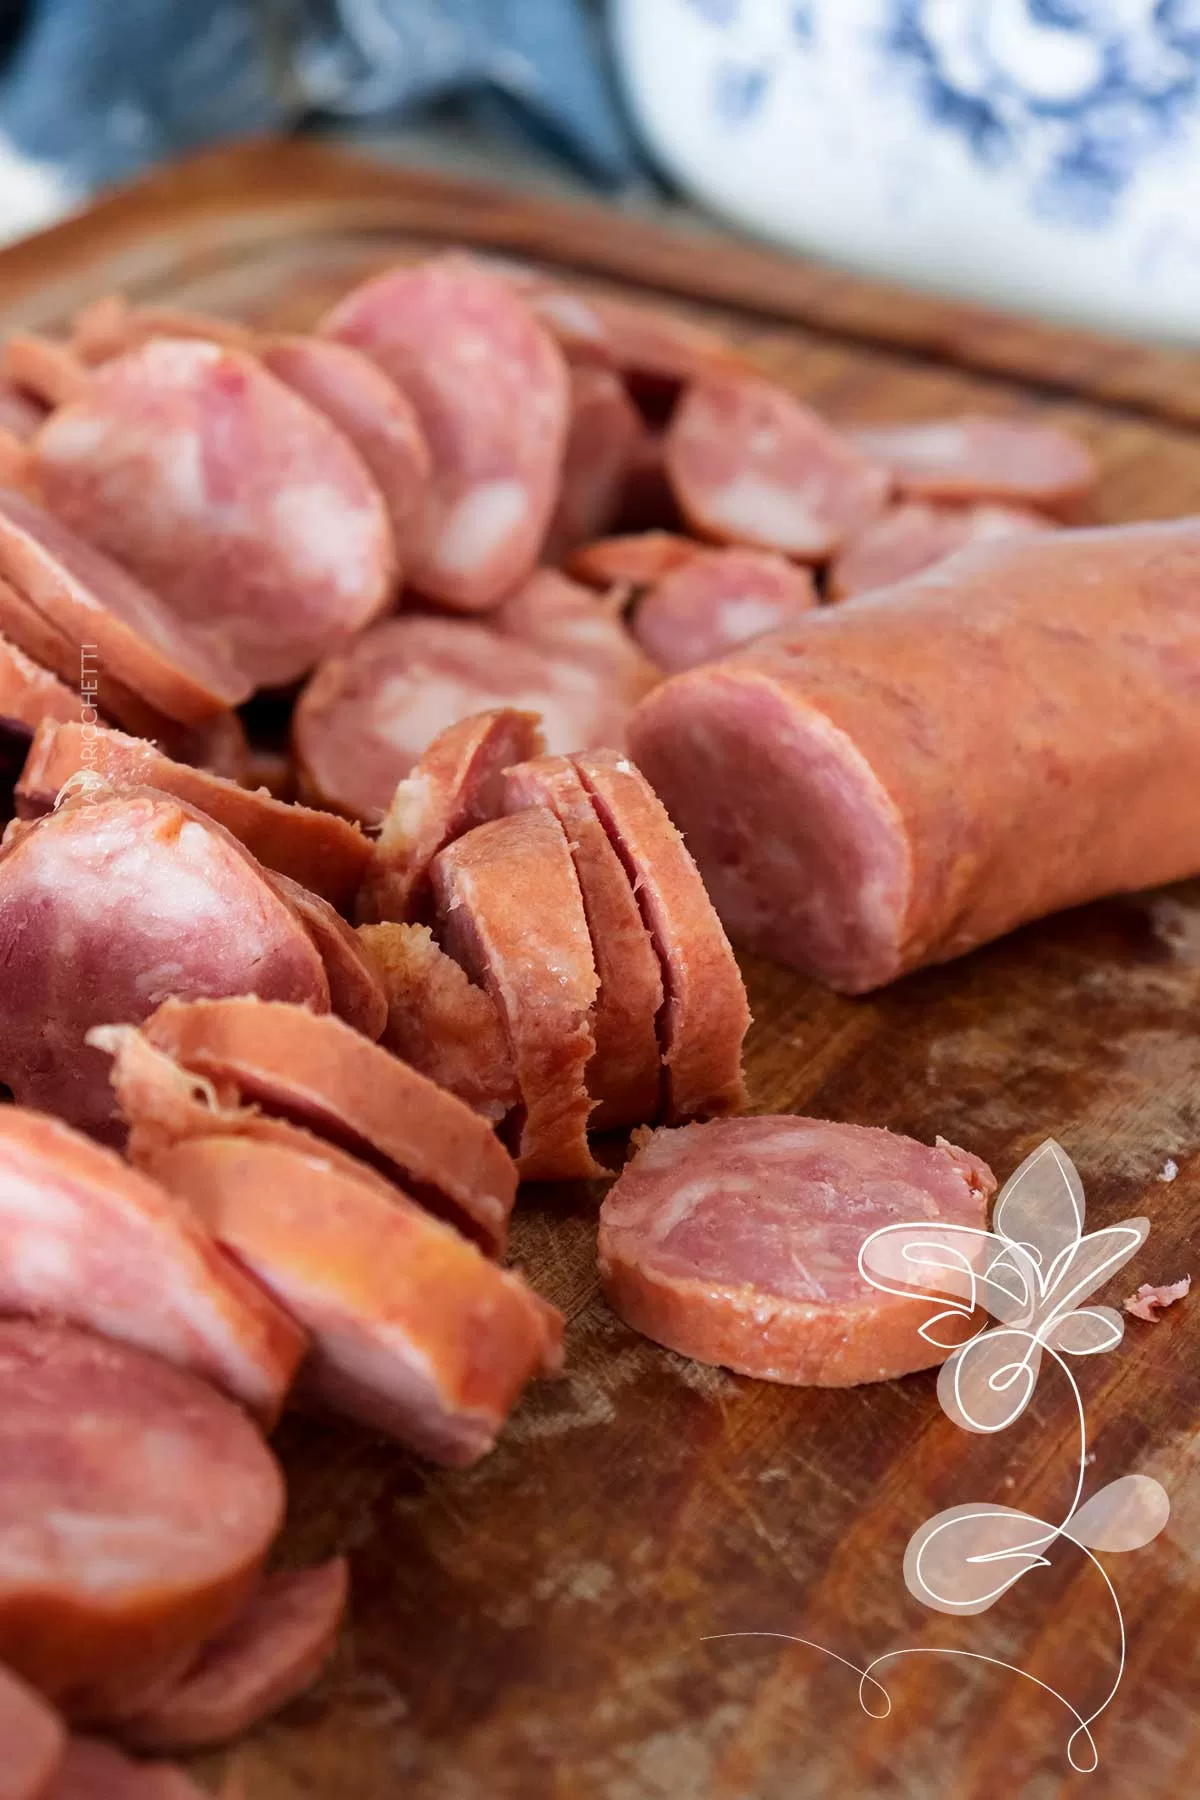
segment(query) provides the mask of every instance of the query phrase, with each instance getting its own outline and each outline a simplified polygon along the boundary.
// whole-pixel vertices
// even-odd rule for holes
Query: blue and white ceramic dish
[[[618,57],[635,115],[659,159],[694,195],[753,230],[865,270],[998,303],[1129,330],[1200,339],[1200,0],[611,0]]]

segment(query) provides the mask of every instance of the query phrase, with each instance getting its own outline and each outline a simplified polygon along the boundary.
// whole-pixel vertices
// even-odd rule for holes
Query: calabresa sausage
[[[861,428],[851,435],[863,453],[888,468],[900,492],[923,499],[966,501],[989,500],[1059,510],[1080,498],[1096,480],[1096,464],[1078,439],[1033,419],[970,414],[921,422]]]
[[[632,729],[632,751],[686,836],[734,941],[850,992],[865,992],[925,963],[945,961],[1041,915],[1108,894],[1174,880],[1200,872],[1200,734],[1195,695],[1200,669],[1200,518],[1103,530],[1057,532],[970,550],[907,583],[817,614],[797,630],[670,681],[644,701]]]

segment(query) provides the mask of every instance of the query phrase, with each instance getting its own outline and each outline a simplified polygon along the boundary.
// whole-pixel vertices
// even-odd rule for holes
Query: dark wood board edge
[[[334,218],[340,229],[457,239],[637,285],[650,292],[721,304],[762,320],[803,326],[849,342],[890,348],[924,361],[1021,381],[1051,394],[1071,394],[1173,424],[1200,425],[1200,350],[1146,344],[1021,318],[858,277],[758,245],[722,237],[715,256],[712,234],[677,230],[594,203],[558,200],[420,169],[391,167],[316,140],[245,141],[156,171],[97,200],[86,212],[0,251],[0,329],[12,329],[35,298],[40,313],[74,306],[89,262],[127,259],[130,280],[178,265],[172,251],[184,234],[193,255],[209,217],[214,248],[241,236],[253,241],[318,232]]]

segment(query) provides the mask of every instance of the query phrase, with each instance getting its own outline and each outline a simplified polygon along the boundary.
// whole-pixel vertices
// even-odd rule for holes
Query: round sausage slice
[[[749,378],[699,381],[686,392],[668,428],[664,451],[668,475],[684,515],[700,536],[774,550],[802,561],[822,561],[884,506],[891,484],[890,474],[790,393],[764,380]]]
[[[911,501],[890,508],[851,538],[830,566],[828,581],[829,598],[837,600],[894,584],[920,573],[967,546],[1044,532],[1053,528],[1050,519],[1024,508],[986,504],[954,507]]]
[[[0,1746],[3,1750],[4,1766],[0,1781],[0,1792],[6,1800],[46,1800],[54,1772],[61,1764],[66,1745],[66,1735],[61,1721],[40,1694],[0,1666]]]
[[[773,552],[732,548],[723,550],[702,549],[683,566],[664,575],[639,601],[633,616],[633,633],[645,652],[661,668],[671,673],[713,660],[766,633],[787,628],[818,605],[818,595],[809,571]]]
[[[625,870],[661,964],[665,997],[658,1024],[666,1081],[667,1118],[672,1122],[738,1109],[745,1101],[741,1064],[742,1044],[751,1020],[745,990],[729,943],[687,847],[653,790],[628,759],[601,751],[573,759],[596,812]]]
[[[158,1178],[194,1205],[210,1229],[311,1331],[314,1345],[304,1377],[311,1397],[446,1464],[463,1467],[487,1452],[527,1380],[560,1364],[561,1319],[514,1274],[500,1269],[454,1229],[431,1217],[399,1191],[388,1199],[316,1159],[247,1138],[189,1140],[161,1153],[151,1164]]]
[[[209,1645],[177,1685],[158,1698],[149,1710],[120,1724],[121,1741],[139,1750],[183,1753],[222,1745],[268,1718],[312,1686],[335,1647],[347,1603],[349,1575],[346,1559],[339,1557],[316,1568],[276,1573],[266,1578],[230,1627]]]
[[[589,1178],[603,1173],[588,1148],[587,1132],[592,1103],[585,1085],[586,1070],[596,1051],[593,1014],[598,988],[596,966],[577,875],[563,827],[550,811],[537,809],[484,823],[442,850],[431,869],[443,945],[493,998],[506,1027],[524,1107],[517,1166],[526,1179]]]
[[[649,586],[692,561],[704,548],[692,540],[664,530],[646,530],[597,540],[576,550],[568,560],[568,571],[581,581],[597,587],[626,586],[637,588]]]
[[[16,788],[16,811],[21,818],[37,817],[51,809],[65,782],[84,768],[116,784],[152,787],[184,801],[225,827],[262,863],[336,906],[349,908],[371,859],[371,843],[355,826],[330,814],[276,800],[263,790],[247,790],[231,779],[174,761],[145,740],[79,722],[78,699],[68,719],[47,723],[36,734]]]
[[[995,1179],[981,1160],[940,1140],[934,1149],[884,1130],[788,1116],[719,1121],[654,1134],[627,1166],[600,1208],[599,1261],[602,1286],[614,1309],[635,1329],[684,1355],[763,1379],[798,1385],[841,1386],[887,1379],[939,1363],[949,1353],[919,1336],[931,1314],[928,1300],[880,1292],[859,1273],[859,1248],[874,1230],[911,1220],[984,1228]]]
[[[178,619],[223,640],[238,671],[254,686],[290,683],[382,611],[396,589],[395,548],[384,500],[360,456],[338,429],[244,352],[196,340],[158,338],[97,368],[80,400],[53,413],[31,445],[34,477],[52,512],[158,592]]]
[[[330,992],[330,1011],[373,1041],[380,1039],[387,1021],[388,1003],[375,969],[354,931],[329,903],[285,876],[272,871],[268,876],[277,893],[288,903],[304,925],[324,965]]]
[[[110,1718],[138,1708],[144,1696],[185,1667],[242,1610],[283,1520],[283,1475],[255,1426],[239,1408],[201,1380],[143,1352],[59,1324],[0,1323],[0,1657],[74,1718]]]
[[[151,1764],[130,1759],[110,1744],[94,1738],[72,1737],[59,1772],[42,1800],[208,1800],[208,1791],[197,1786],[181,1769],[166,1763]]]
[[[592,943],[599,985],[594,1014],[595,1051],[585,1076],[595,1108],[589,1123],[598,1131],[656,1120],[661,1109],[662,1067],[655,1022],[663,1002],[662,976],[654,946],[646,929],[633,889],[575,767],[568,758],[542,758],[508,769],[504,777],[504,809],[512,813],[542,806],[553,812],[564,829],[572,853]]]
[[[89,649],[99,683],[100,710],[125,722],[111,687],[110,675],[167,718],[198,727],[249,697],[250,685],[202,627],[194,631],[181,624],[156,595],[63,523],[13,489],[0,490],[0,576],[74,648],[74,666],[68,670],[52,664],[64,679],[79,681],[83,646]]]
[[[634,704],[660,680],[659,671],[644,655],[624,623],[618,602],[601,599],[591,591],[553,569],[540,569],[496,610],[493,621],[497,629],[565,662],[586,670],[604,683],[607,691],[629,704]]]
[[[1058,429],[1031,420],[983,415],[964,415],[937,420],[856,430],[851,436],[863,454],[890,470],[897,488],[904,494],[925,499],[966,501],[991,500],[1057,509],[1081,498],[1096,481],[1096,465],[1081,442]]]
[[[576,546],[614,529],[621,512],[631,465],[643,441],[645,428],[620,378],[608,369],[584,366],[570,370],[571,411],[558,503],[541,553],[546,563],[558,563]]]
[[[251,999],[190,1003],[167,1001],[144,1026],[147,1039],[187,1068],[234,1089],[270,1112],[295,1120],[396,1177],[419,1199],[496,1254],[502,1250],[517,1183],[515,1166],[486,1122],[464,1104],[334,1017],[315,1015],[300,1007],[264,1004]]]
[[[382,1041],[395,1055],[462,1100],[495,1125],[499,1125],[520,1101],[511,1050],[496,1003],[434,940],[428,927],[417,924],[389,922],[359,927],[359,937],[378,972],[387,997],[388,1019]]]
[[[6,972],[0,988],[0,1075],[18,1102],[51,1112],[91,1132],[109,1133],[115,1128],[106,1057],[84,1042],[92,1026],[143,1021],[165,997],[250,993],[327,1010],[330,990],[320,956],[293,909],[274,892],[259,865],[221,828],[170,797],[148,790],[115,791],[100,787],[67,801],[0,849],[0,960]]]
[[[284,336],[266,341],[257,352],[266,369],[333,422],[356,449],[375,480],[387,506],[402,570],[422,543],[432,461],[415,409],[399,388],[373,361],[351,346],[320,337]]]
[[[505,767],[537,756],[544,746],[536,715],[511,708],[497,708],[475,714],[441,732],[424,751],[412,773],[397,785],[386,813],[358,899],[359,917],[366,921],[403,921],[423,916],[429,904],[429,868],[436,854],[449,842],[500,811],[500,778]]]
[[[80,710],[80,695],[70,690],[53,674],[36,662],[6,638],[0,635],[0,725],[34,733],[43,721],[77,721]]]
[[[468,613],[489,608],[530,573],[557,501],[570,407],[566,366],[558,348],[512,287],[496,274],[457,254],[385,273],[352,291],[322,323],[321,332],[366,352],[412,401],[433,460],[423,543],[413,557],[409,578],[420,592]]]
[[[397,787],[440,731],[481,712],[500,708],[539,714],[549,749],[560,751],[622,741],[633,697],[597,671],[469,620],[409,616],[388,620],[362,635],[347,652],[329,658],[310,680],[297,705],[293,721],[293,746],[306,793],[346,815],[372,825],[382,819]]]
[[[0,1307],[4,1312],[52,1316],[147,1350],[220,1386],[271,1425],[277,1418],[307,1343],[290,1319],[218,1251],[206,1232],[155,1184],[112,1153],[44,1115],[8,1105],[0,1109],[0,1230],[6,1249],[0,1272]]]

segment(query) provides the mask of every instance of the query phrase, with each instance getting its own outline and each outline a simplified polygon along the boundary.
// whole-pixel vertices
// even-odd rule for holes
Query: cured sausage
[[[891,485],[890,474],[790,393],[757,377],[697,382],[688,389],[668,429],[664,449],[667,473],[681,508],[693,529],[706,538],[778,551],[802,561],[823,561],[852,534],[883,508]]]
[[[567,371],[560,351],[521,299],[502,278],[464,256],[453,255],[385,273],[350,292],[321,323],[322,333],[364,351],[393,379],[414,406],[433,460],[423,544],[413,554],[409,578],[419,590],[449,606],[470,612],[488,609],[531,572],[557,500],[570,406]]]
[[[434,940],[428,926],[389,922],[359,927],[359,938],[375,964],[387,998],[388,1021],[381,1040],[389,1050],[497,1126],[520,1102],[511,1049],[495,1002]]]
[[[665,574],[638,602],[633,615],[633,633],[645,652],[661,668],[671,673],[715,659],[765,633],[789,627],[818,604],[817,592],[809,571],[772,552],[732,548],[721,550],[702,549],[679,568]]]
[[[596,671],[470,620],[404,617],[386,621],[363,634],[349,650],[326,660],[302,693],[293,718],[293,743],[304,792],[344,814],[372,825],[384,816],[396,788],[440,731],[479,712],[501,708],[539,713],[549,749],[558,751],[622,741],[632,698]]]
[[[239,1407],[194,1376],[144,1352],[60,1324],[0,1322],[0,1657],[74,1719],[110,1719],[139,1709],[145,1697],[192,1663],[204,1645],[225,1629],[249,1598],[284,1515],[283,1475],[255,1426]]]
[[[6,337],[0,359],[0,374],[20,390],[31,395],[48,410],[66,404],[78,397],[88,386],[90,372],[68,346],[35,333],[17,332]]]
[[[627,759],[602,751],[573,759],[598,816],[625,869],[661,965],[665,999],[657,1022],[666,1077],[666,1115],[670,1122],[735,1110],[745,1103],[740,1052],[751,1019],[741,976],[724,932],[684,840],[642,775]]]
[[[270,372],[332,421],[358,452],[374,478],[386,504],[402,569],[419,549],[423,536],[432,461],[415,409],[393,380],[365,355],[348,345],[321,337],[285,336],[268,340],[258,351],[261,362]]]
[[[222,828],[169,797],[146,789],[115,792],[99,786],[64,803],[0,850],[0,1062],[0,1076],[18,1101],[59,1115],[71,1123],[99,1133],[112,1132],[113,1110],[106,1058],[84,1042],[90,1027],[111,1023],[139,1023],[166,997],[251,993],[327,1009],[330,989],[320,957],[295,912],[273,891],[260,867]]]
[[[233,1623],[205,1649],[175,1687],[156,1700],[150,1710],[120,1724],[121,1742],[140,1750],[182,1753],[224,1744],[270,1716],[311,1687],[335,1647],[347,1603],[349,1571],[345,1558],[339,1557],[318,1567],[268,1576]]]
[[[851,435],[863,454],[888,468],[898,489],[906,495],[933,500],[993,500],[1057,510],[1081,498],[1096,481],[1095,463],[1083,445],[1065,432],[1031,420],[983,415],[965,415],[945,419],[857,430]]]
[[[949,507],[912,500],[892,507],[851,538],[829,568],[828,585],[829,598],[842,599],[899,582],[919,573],[967,546],[1044,532],[1053,528],[1050,519],[1024,508],[987,504]]]
[[[0,1310],[54,1317],[149,1351],[212,1382],[240,1400],[269,1425],[277,1419],[307,1343],[290,1319],[218,1251],[208,1235],[155,1184],[116,1156],[54,1120],[13,1105],[0,1108],[0,1223],[6,1248],[0,1272]]]
[[[235,1088],[239,1095],[311,1129],[396,1177],[422,1204],[452,1220],[459,1228],[497,1254],[502,1250],[517,1183],[514,1165],[488,1125],[465,1105],[334,1017],[314,1015],[302,1008],[259,1003],[252,999],[187,1004],[168,1000],[143,1027],[148,1040],[187,1068]]]
[[[3,1751],[3,1765],[0,1771],[0,1800],[47,1800],[52,1778],[63,1757],[66,1741],[64,1729],[57,1716],[39,1695],[0,1666],[0,1747]]]
[[[552,569],[540,569],[496,610],[493,621],[497,629],[565,662],[583,668],[605,683],[606,691],[623,702],[633,704],[659,680],[659,671],[644,655],[623,622],[619,605],[600,600],[593,592]]]
[[[51,809],[60,790],[73,775],[85,768],[115,784],[151,787],[184,801],[225,827],[262,863],[336,906],[349,908],[371,860],[371,842],[353,825],[329,814],[276,800],[263,791],[248,790],[221,776],[176,762],[146,741],[78,722],[79,704],[76,699],[71,715],[56,715],[60,723],[47,722],[36,734],[15,792],[18,817],[37,817]]]
[[[120,716],[109,673],[167,718],[198,727],[247,698],[251,688],[209,642],[183,628],[150,591],[41,508],[11,489],[0,490],[0,575],[71,647],[74,662],[69,668],[40,655],[63,679],[79,681],[82,645],[92,650],[98,676],[101,709],[113,717]],[[21,643],[30,654],[39,655],[36,646]]]
[[[599,1263],[602,1286],[615,1311],[633,1328],[686,1356],[767,1380],[799,1385],[842,1386],[891,1378],[944,1361],[949,1347],[931,1345],[919,1333],[932,1314],[928,1299],[880,1292],[859,1271],[859,1248],[873,1231],[892,1224],[936,1221],[983,1230],[996,1182],[980,1159],[939,1140],[935,1149],[877,1128],[782,1116],[719,1121],[654,1134],[627,1166],[600,1208]]]
[[[664,998],[659,963],[631,884],[571,760],[546,757],[509,769],[504,778],[504,804],[509,813],[542,806],[553,812],[562,826],[571,849],[592,944],[599,986],[593,1017],[595,1049],[585,1077],[595,1108],[589,1123],[601,1131],[657,1119],[661,1106],[662,1068],[655,1023]]]
[[[597,540],[576,550],[568,560],[569,573],[582,581],[597,587],[624,586],[639,588],[649,586],[695,559],[703,548],[692,540],[664,530],[649,530]]]
[[[359,917],[365,921],[401,921],[424,916],[429,904],[429,868],[435,856],[448,842],[497,814],[500,808],[500,776],[507,766],[540,755],[544,745],[536,713],[500,708],[480,712],[444,730],[428,745],[410,775],[395,786],[358,899]]]
[[[797,630],[670,681],[644,701],[632,733],[634,755],[683,830],[734,941],[849,992],[865,992],[925,963],[945,961],[1041,915],[1107,895],[1200,873],[1200,743],[1195,696],[1200,671],[1200,518],[1159,524],[1054,533],[978,547],[900,585],[814,615]]]
[[[620,378],[604,368],[583,366],[570,370],[570,421],[563,461],[559,498],[542,551],[543,561],[557,563],[574,547],[614,529],[620,515],[631,464],[641,444],[645,428]]]
[[[53,513],[159,593],[176,618],[223,642],[240,674],[253,686],[284,684],[294,680],[384,609],[396,589],[395,547],[383,498],[357,452],[332,424],[243,352],[196,340],[158,338],[97,368],[81,398],[53,413],[31,444],[33,476]]]
[[[524,1110],[519,1133],[518,1166],[523,1179],[589,1178],[603,1172],[588,1149],[587,1134],[591,1104],[584,1078],[596,1048],[593,1019],[598,983],[591,940],[571,852],[561,824],[548,810],[538,809],[484,823],[446,847],[433,862],[431,873],[444,947],[493,998],[508,1034]]]
[[[329,984],[331,1012],[374,1041],[381,1037],[388,1019],[388,1003],[375,969],[354,931],[327,901],[277,872],[269,877],[272,884],[301,920],[321,958]]]
[[[303,1378],[310,1398],[398,1439],[436,1461],[464,1467],[486,1453],[527,1380],[561,1361],[561,1319],[515,1275],[501,1269],[455,1231],[398,1191],[388,1198],[311,1157],[245,1138],[201,1138],[164,1150],[152,1165],[161,1180],[192,1203],[215,1235],[312,1331],[313,1349]]]
[[[0,725],[33,733],[43,721],[77,721],[81,699],[53,675],[0,634]]]
[[[131,1760],[111,1745],[94,1738],[72,1737],[57,1776],[41,1800],[208,1800],[207,1791],[197,1787],[182,1770],[166,1763],[149,1764]]]

